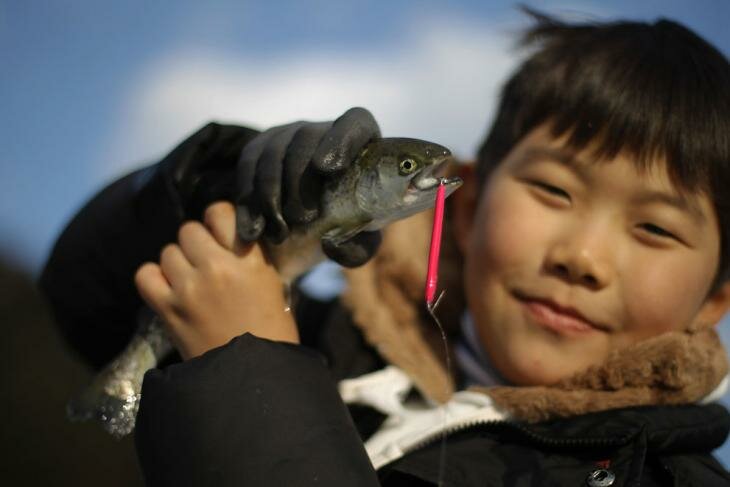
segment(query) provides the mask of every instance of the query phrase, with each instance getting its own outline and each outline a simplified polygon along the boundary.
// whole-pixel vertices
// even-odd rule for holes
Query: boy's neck
[[[460,337],[454,347],[455,359],[462,377],[460,387],[465,388],[476,385],[489,387],[494,386],[506,386],[512,384],[500,374],[492,364],[479,339],[475,324],[469,310],[462,313],[460,324],[461,332]]]

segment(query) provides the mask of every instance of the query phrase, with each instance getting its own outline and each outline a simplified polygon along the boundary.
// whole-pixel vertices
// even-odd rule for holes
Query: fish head
[[[371,229],[377,229],[390,222],[407,217],[434,206],[437,189],[443,183],[447,197],[463,183],[459,177],[448,178],[442,177],[453,158],[449,149],[437,144],[417,139],[399,138],[382,138],[367,145],[358,162],[361,171],[356,190],[358,203],[361,209],[372,218]]]

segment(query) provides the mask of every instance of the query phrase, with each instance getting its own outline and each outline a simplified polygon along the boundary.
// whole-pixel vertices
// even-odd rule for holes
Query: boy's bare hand
[[[242,244],[236,235],[234,207],[225,201],[208,206],[204,218],[205,226],[197,222],[187,222],[180,227],[178,244],[169,244],[162,251],[159,264],[147,262],[136,271],[135,282],[140,294],[147,304],[163,318],[173,342],[184,359],[194,357],[226,343],[235,337],[249,332],[259,337],[281,341],[299,343],[298,331],[291,313],[287,311],[282,282],[277,271],[266,259],[259,244]]]

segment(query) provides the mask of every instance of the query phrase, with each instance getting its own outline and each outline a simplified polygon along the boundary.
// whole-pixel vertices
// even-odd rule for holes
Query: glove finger
[[[257,164],[270,139],[278,132],[282,131],[284,127],[274,127],[258,135],[252,140],[242,149],[237,166],[236,177],[237,175],[236,199],[236,203],[245,203],[251,198],[254,192],[255,177]]]
[[[282,180],[284,159],[294,136],[304,122],[300,122],[288,125],[281,130],[276,132],[268,141],[258,161],[255,176],[255,197],[263,215],[266,221],[265,232],[268,238],[275,243],[281,243],[288,235],[289,231],[288,226],[282,214]]]
[[[242,242],[253,242],[259,239],[263,233],[265,228],[265,221],[262,215],[256,210],[252,211],[251,206],[241,205],[236,205],[236,227],[237,233]]]
[[[345,267],[356,267],[365,264],[377,251],[382,240],[382,235],[380,231],[374,231],[370,232],[362,232],[356,235],[352,238],[338,245],[335,245],[327,241],[322,241],[322,248],[325,254],[331,259]]]
[[[237,165],[236,176],[236,187],[234,195],[234,202],[236,206],[236,220],[237,232],[242,241],[247,242],[257,241],[265,229],[265,222],[258,204],[254,197],[255,179],[258,162],[270,139],[284,128],[280,126],[270,129],[258,135],[243,148]]]
[[[307,223],[316,219],[319,214],[319,205],[321,197],[322,183],[320,175],[310,167],[310,162],[322,138],[332,126],[332,122],[321,122],[302,125],[294,136],[287,150],[283,166],[283,186],[282,190],[284,198],[283,214],[285,219],[290,225]]]
[[[372,114],[364,108],[356,107],[348,110],[335,121],[331,129],[326,133],[318,147],[312,160],[314,167],[321,172],[328,173],[334,173],[346,169],[370,140],[380,137],[380,129]]]

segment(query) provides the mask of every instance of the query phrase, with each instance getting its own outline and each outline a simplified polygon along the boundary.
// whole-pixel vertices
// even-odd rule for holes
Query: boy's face
[[[626,154],[596,165],[587,150],[575,153],[565,149],[564,139],[555,140],[544,124],[520,141],[492,173],[478,200],[469,201],[469,194],[476,194],[473,180],[456,206],[457,238],[465,256],[464,281],[467,299],[482,341],[495,366],[508,379],[517,384],[548,384],[603,361],[610,352],[663,332],[711,325],[720,320],[729,302],[726,288],[706,300],[719,261],[720,237],[714,210],[707,195],[695,195],[685,209],[668,202],[678,196],[662,162],[641,176]],[[578,312],[586,319],[574,319],[559,313],[546,300]]]

